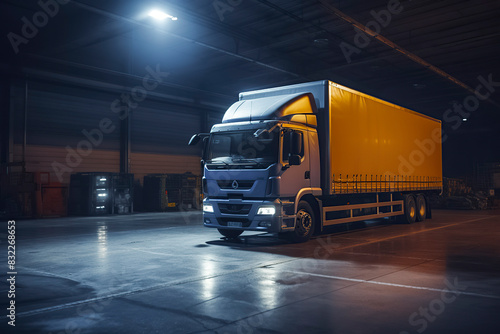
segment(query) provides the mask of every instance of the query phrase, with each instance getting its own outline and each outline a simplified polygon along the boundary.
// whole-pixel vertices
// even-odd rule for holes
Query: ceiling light
[[[178,18],[168,14],[160,10],[154,9],[155,10],[151,10],[148,15],[153,18],[159,20],[172,19],[170,20],[176,21]]]

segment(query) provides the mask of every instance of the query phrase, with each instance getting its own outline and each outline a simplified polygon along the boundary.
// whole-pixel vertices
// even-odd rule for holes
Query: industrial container
[[[113,200],[112,211],[113,214],[128,214],[134,211],[133,207],[134,199],[134,174],[120,173],[112,173],[112,183],[113,195],[112,202]]]
[[[0,172],[0,211],[4,212],[7,217],[12,218],[31,218],[35,216],[36,210],[36,185],[34,181],[34,173],[26,172],[23,164],[14,163],[1,165]]]
[[[151,174],[144,177],[143,188],[143,207],[144,211],[166,211],[168,207],[168,201],[166,189],[166,181],[168,176],[165,174]]]
[[[100,172],[95,172],[91,173],[79,173],[71,175],[68,206],[68,213],[71,215],[95,215],[112,214],[112,199],[113,195],[112,180],[112,173]]]
[[[183,209],[200,208],[201,179],[199,176],[189,173],[183,174],[151,174],[144,177],[144,186],[143,191],[144,205],[145,211],[185,210]]]

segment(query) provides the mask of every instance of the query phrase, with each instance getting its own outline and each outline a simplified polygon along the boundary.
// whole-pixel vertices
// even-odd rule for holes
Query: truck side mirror
[[[188,144],[188,146],[193,146],[197,144],[199,143],[197,142],[199,142],[201,138],[199,134],[196,134],[192,136]]]
[[[203,140],[202,157],[202,161],[206,160],[206,155],[209,141],[209,137],[204,137]]]
[[[297,166],[301,164],[301,157],[298,155],[297,155],[294,154],[289,156],[289,165],[292,166]]]
[[[303,141],[302,133],[300,132],[292,131],[291,134],[291,144],[292,142],[291,153],[293,155],[300,155],[302,151]]]
[[[188,144],[189,146],[193,146],[198,144],[201,139],[205,139],[204,140],[210,136],[210,134],[208,133],[200,133],[192,136]]]

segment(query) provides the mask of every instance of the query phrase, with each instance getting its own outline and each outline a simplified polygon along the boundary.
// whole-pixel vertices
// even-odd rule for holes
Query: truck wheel
[[[314,231],[315,219],[314,212],[309,203],[305,201],[300,201],[298,205],[297,211],[296,226],[294,232],[289,233],[288,239],[293,242],[306,242],[312,235]]]
[[[427,207],[425,198],[423,194],[419,194],[416,198],[416,220],[417,222],[421,222],[425,220],[427,215]]]
[[[234,239],[236,238],[243,233],[243,231],[237,230],[222,229],[218,229],[219,233],[225,237],[226,237],[230,239]]]
[[[416,220],[417,213],[417,209],[415,199],[413,195],[409,194],[408,195],[404,195],[404,214],[402,218],[404,223],[411,224],[415,222]]]

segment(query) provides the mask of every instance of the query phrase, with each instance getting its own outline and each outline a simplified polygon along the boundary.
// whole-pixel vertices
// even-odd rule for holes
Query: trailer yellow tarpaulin
[[[331,193],[339,193],[404,190],[433,189],[442,189],[441,121],[435,119],[337,84],[330,82],[329,88],[330,102],[329,111],[330,161]]]

